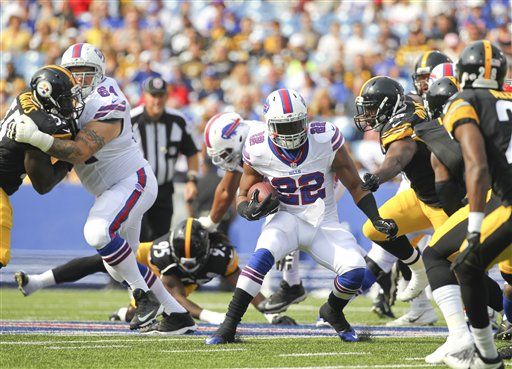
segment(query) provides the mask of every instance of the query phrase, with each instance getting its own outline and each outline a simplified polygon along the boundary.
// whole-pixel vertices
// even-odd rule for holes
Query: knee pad
[[[269,250],[262,248],[256,250],[250,258],[247,265],[249,267],[261,274],[265,276],[273,266],[275,262],[274,256],[272,254]]]
[[[109,224],[106,220],[102,219],[92,219],[87,221],[84,227],[84,237],[87,243],[91,246],[97,249],[100,249],[107,245],[111,240],[109,232]]]

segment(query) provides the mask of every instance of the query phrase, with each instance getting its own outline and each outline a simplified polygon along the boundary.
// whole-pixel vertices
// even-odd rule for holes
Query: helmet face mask
[[[291,150],[299,148],[307,141],[307,129],[308,125],[307,112],[307,108],[304,100],[300,94],[291,89],[279,89],[271,93],[267,98],[264,107],[264,113],[266,122],[268,127],[269,137],[274,144],[282,148]]]
[[[382,126],[384,122],[381,116],[382,123],[379,123],[379,106],[379,102],[375,101],[364,101],[364,98],[362,96],[358,96],[355,101],[356,103],[356,110],[357,114],[354,118],[356,126],[360,131],[364,132],[372,130],[379,130]],[[384,104],[387,101],[383,101]]]
[[[179,269],[188,274],[195,273],[205,266],[210,254],[210,241],[208,231],[202,227],[198,221],[192,218],[188,218],[178,224],[172,232],[170,238],[171,255]]]

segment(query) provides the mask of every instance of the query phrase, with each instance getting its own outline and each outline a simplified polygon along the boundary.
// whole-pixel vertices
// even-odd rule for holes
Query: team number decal
[[[319,198],[323,199],[326,195],[325,188],[322,187],[324,183],[324,174],[320,172],[313,172],[301,176],[296,180],[290,177],[276,177],[271,180],[271,182],[278,192],[279,201],[289,205],[306,205],[314,203]]]

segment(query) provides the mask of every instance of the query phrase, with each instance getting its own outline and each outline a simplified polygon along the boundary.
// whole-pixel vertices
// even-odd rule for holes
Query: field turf
[[[197,334],[180,337],[150,336],[129,332],[122,323],[112,324],[106,322],[108,316],[127,302],[127,292],[116,290],[61,290],[57,289],[41,291],[29,297],[24,297],[15,289],[1,288],[0,293],[0,360],[2,368],[234,368],[421,368],[432,366],[424,363],[423,358],[443,342],[443,330],[439,328],[428,330],[402,330],[392,331],[373,326],[384,325],[386,321],[369,312],[371,304],[369,299],[362,297],[352,302],[347,309],[347,318],[356,326],[372,325],[368,328],[359,327],[358,332],[364,336],[364,341],[356,343],[342,343],[329,328],[315,330],[312,326],[303,326],[296,328],[274,328],[266,324],[261,314],[251,307],[243,322],[252,324],[243,325],[243,343],[220,346],[205,346],[204,339],[213,331],[215,327],[202,324]],[[311,324],[315,321],[318,308],[325,300],[309,297],[306,301],[289,309],[288,313],[302,325]],[[224,312],[231,293],[212,293],[200,292],[192,295],[192,299],[208,309]],[[406,310],[405,305],[397,305],[394,313],[401,314]],[[437,325],[444,326],[442,320]]]

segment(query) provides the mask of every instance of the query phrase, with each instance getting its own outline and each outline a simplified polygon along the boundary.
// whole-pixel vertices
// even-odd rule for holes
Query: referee
[[[175,163],[179,154],[183,154],[187,157],[188,165],[187,181],[184,194],[185,201],[189,202],[195,199],[197,195],[198,151],[190,134],[187,130],[187,122],[185,116],[176,110],[165,107],[168,95],[167,90],[167,84],[161,77],[150,77],[143,82],[144,104],[131,110],[131,117],[135,137],[153,170],[158,181],[158,195],[154,205],[143,215],[140,240],[144,242],[152,241],[169,232],[173,210],[173,203],[172,198],[174,190],[173,180]]]

